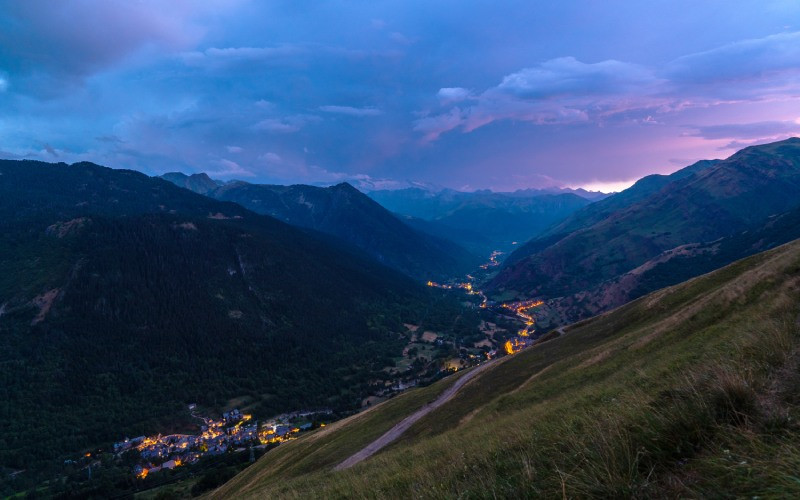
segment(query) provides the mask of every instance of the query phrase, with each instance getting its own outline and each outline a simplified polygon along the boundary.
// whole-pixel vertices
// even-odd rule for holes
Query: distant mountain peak
[[[168,172],[159,177],[181,187],[188,189],[199,194],[206,194],[220,186],[226,184],[221,181],[215,180],[210,177],[204,172],[187,175],[181,172]]]
[[[339,183],[329,187],[331,189],[346,191],[357,192],[361,194],[363,194],[363,193],[350,183],[346,181]]]

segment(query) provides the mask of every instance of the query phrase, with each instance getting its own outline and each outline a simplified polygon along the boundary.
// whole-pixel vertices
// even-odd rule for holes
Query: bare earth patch
[[[46,292],[45,293],[34,298],[31,302],[32,305],[39,308],[39,311],[35,318],[32,320],[31,325],[36,325],[45,319],[60,291],[61,290],[57,288]]]
[[[186,222],[179,224],[177,224],[173,227],[196,231],[198,230],[195,224],[191,222]]]
[[[58,222],[48,227],[45,231],[47,235],[63,238],[69,234],[78,230],[84,226],[90,219],[83,217],[78,218],[63,222]]]
[[[435,332],[429,331],[425,331],[422,335],[422,340],[428,342],[434,342],[437,340],[438,336]]]
[[[582,369],[599,363],[610,357],[612,353],[612,349],[609,348],[604,350],[589,358],[582,362],[577,368]]]

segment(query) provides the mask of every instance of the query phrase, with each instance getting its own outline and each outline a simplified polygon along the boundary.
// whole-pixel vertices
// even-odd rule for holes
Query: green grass
[[[493,294],[490,299],[500,302],[505,302],[513,300],[518,298],[520,294],[517,290],[506,290],[501,293]]]
[[[200,478],[192,478],[186,480],[145,491],[134,494],[133,498],[137,500],[156,500],[180,498],[186,498],[191,497],[191,489]]]
[[[407,415],[433,400],[466,371],[441,380],[427,387],[408,391],[373,408],[304,436],[299,439],[282,445],[266,454],[258,463],[258,467],[251,467],[236,477],[237,481],[256,480],[277,484],[289,478],[301,477],[312,472],[333,467],[371,442],[387,431]]]
[[[720,497],[790,497],[800,495],[800,419],[800,243],[795,242],[677,286],[653,293],[607,314],[571,326],[565,335],[506,359],[467,384],[455,398],[416,423],[402,438],[371,458],[346,471],[332,472],[331,466],[358,449],[433,396],[437,386],[406,393],[329,432],[324,441],[336,450],[336,458],[309,440],[285,445],[218,490],[216,496],[372,498],[421,497],[441,498],[528,497]]]
[[[427,343],[415,342],[410,344],[410,348],[416,348],[417,352],[415,356],[403,356],[394,358],[395,362],[394,368],[399,372],[401,372],[409,368],[416,359],[423,357],[430,361],[433,359],[437,351],[435,346]]]

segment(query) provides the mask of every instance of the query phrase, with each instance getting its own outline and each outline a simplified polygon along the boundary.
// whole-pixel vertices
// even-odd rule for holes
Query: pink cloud
[[[438,96],[448,109],[417,119],[413,130],[423,133],[423,141],[430,142],[455,129],[468,133],[499,120],[508,120],[542,124],[559,124],[581,122],[593,122],[600,125],[618,116],[634,114],[626,120],[643,125],[661,125],[664,121],[658,116],[678,113],[691,108],[699,108],[751,101],[777,101],[793,99],[798,95],[797,81],[800,76],[800,32],[779,34],[725,45],[712,50],[680,57],[668,64],[663,72],[643,66],[614,60],[586,63],[569,56],[552,59],[504,76],[499,84],[473,96],[458,87],[440,89]],[[773,134],[761,138],[778,137]]]

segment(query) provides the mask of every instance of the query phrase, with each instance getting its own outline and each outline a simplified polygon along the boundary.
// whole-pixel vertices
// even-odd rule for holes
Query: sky
[[[356,182],[362,187],[397,188],[412,182],[465,190],[507,190],[564,186],[615,191],[650,173],[669,173],[700,159],[726,157],[745,146],[800,135],[800,2],[793,0],[561,0],[557,2],[457,0],[169,0],[0,0],[0,158],[64,162],[89,161],[115,168],[130,168],[154,175],[171,171],[206,172],[214,178],[278,184]]]

